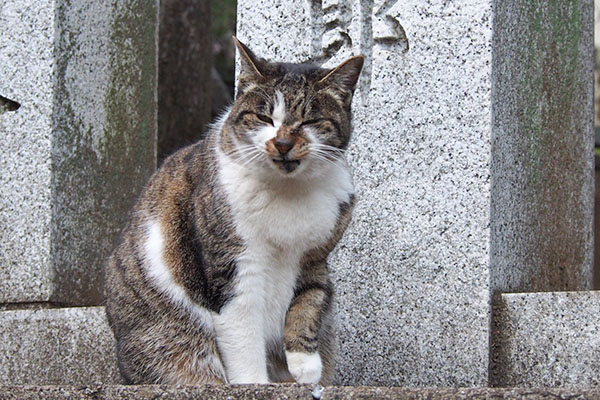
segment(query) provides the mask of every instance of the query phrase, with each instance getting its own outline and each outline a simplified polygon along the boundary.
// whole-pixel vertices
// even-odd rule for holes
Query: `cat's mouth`
[[[278,167],[284,171],[284,172],[289,173],[293,172],[300,164],[300,160],[293,160],[277,159],[273,159],[273,161]]]

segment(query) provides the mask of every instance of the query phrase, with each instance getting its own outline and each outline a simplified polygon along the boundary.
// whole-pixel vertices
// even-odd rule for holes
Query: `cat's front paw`
[[[321,358],[318,352],[314,353],[292,352],[285,351],[289,371],[298,383],[308,383],[315,384],[319,382],[322,372],[322,363]]]

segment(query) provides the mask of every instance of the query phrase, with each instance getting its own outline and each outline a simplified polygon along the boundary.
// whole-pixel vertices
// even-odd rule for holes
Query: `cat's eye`
[[[319,125],[318,130],[322,132],[329,133],[333,132],[336,129],[338,129],[338,124],[334,121],[330,119],[324,118],[319,118],[315,119],[312,119],[301,122],[301,126]]]
[[[306,120],[301,123],[301,126],[304,126],[317,124],[323,121],[323,119],[309,119],[311,120]]]
[[[257,118],[261,121],[271,125],[273,125],[273,119],[265,115],[259,114],[255,114]]]

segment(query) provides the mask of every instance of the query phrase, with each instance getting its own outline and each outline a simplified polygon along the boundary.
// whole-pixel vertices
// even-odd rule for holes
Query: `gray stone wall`
[[[353,104],[355,131],[348,157],[353,169],[359,199],[352,224],[330,261],[337,292],[340,350],[338,383],[348,385],[472,386],[489,384],[488,376],[492,295],[498,291],[584,289],[591,286],[591,201],[592,197],[591,140],[591,1],[569,2],[491,1],[370,1],[348,0],[312,1],[240,0],[238,8],[238,36],[259,54],[275,61],[313,61],[329,68],[354,53],[368,57]]]
[[[0,114],[0,130],[3,138],[0,150],[0,189],[2,193],[0,211],[2,239],[0,246],[0,303],[51,302],[61,304],[102,304],[102,269],[128,209],[155,167],[156,109],[156,3],[132,0],[124,2],[57,1],[53,2],[2,2],[0,12],[0,95],[22,104],[18,110]]]
[[[354,172],[359,201],[350,229],[330,259],[337,297],[340,356],[337,383],[347,385],[425,386],[546,385],[566,386],[597,385],[598,292],[505,294],[501,292],[590,288],[592,184],[591,0],[567,2],[552,1],[334,0],[239,0],[238,35],[259,54],[274,60],[314,62],[330,68],[350,55],[363,53],[367,58],[354,101],[355,137],[347,155]],[[51,309],[58,304],[100,304],[102,267],[127,210],[156,165],[158,3],[135,0],[90,3],[80,0],[0,2],[0,235],[0,349],[0,383],[90,384],[118,382],[111,335],[101,307]],[[181,116],[197,104],[191,98],[184,104],[168,101]],[[364,392],[394,396],[397,392],[371,388]],[[194,43],[187,42],[178,50],[187,53]],[[181,26],[196,38],[191,26]]]
[[[0,303],[23,301],[47,300],[52,296],[51,235],[51,224],[52,194],[51,185],[53,109],[53,72],[55,67],[54,50],[54,1],[30,1],[17,2],[3,1],[0,15],[0,95],[21,105],[18,110],[0,113],[0,188],[0,200]]]
[[[494,359],[491,368],[491,382],[494,386],[511,387],[600,387],[600,292],[596,291],[576,292],[503,294],[499,299],[495,312],[498,316],[494,319],[495,333],[492,344]]]
[[[63,385],[120,384],[121,379],[117,366],[116,352],[112,333],[106,322],[104,307],[71,307],[73,308],[13,310],[0,312],[0,379],[0,385],[29,385],[34,384]]]
[[[465,1],[460,4],[434,1],[426,7],[420,2],[380,2],[352,1],[323,2],[320,7],[300,7],[280,1],[262,2],[258,13],[253,12],[255,2],[239,2],[238,35],[260,54],[275,60],[300,61],[315,59],[329,67],[354,53],[365,53],[367,60],[353,104],[355,131],[349,154],[359,198],[352,223],[336,253],[330,259],[336,288],[341,350],[338,383],[350,385],[481,385],[487,383],[489,307],[489,231],[491,118],[492,2]],[[294,13],[280,13],[279,9],[291,9]]]
[[[102,305],[103,269],[117,235],[134,200],[156,166],[156,150],[158,3],[134,0],[90,2],[77,0],[11,2],[0,0],[0,143],[0,300],[0,384],[67,384],[120,383],[113,337],[107,323],[103,307],[53,308],[59,305]]]
[[[592,288],[593,256],[593,234],[594,162],[593,155],[594,139],[591,122],[593,112],[593,4],[591,0],[572,2],[523,0],[519,1],[498,1],[495,6],[493,70],[492,200],[491,207],[491,282],[494,292],[513,291],[585,290]]]
[[[594,36],[594,54],[595,58],[594,81],[594,105],[595,109],[594,118],[594,123],[595,131],[600,133],[600,0],[594,0],[595,15]],[[594,229],[595,236],[594,255],[594,289],[600,289],[600,190],[599,186],[600,176],[600,156],[596,155],[595,159],[596,179],[596,187],[597,187],[595,200]],[[596,140],[597,144],[600,141]]]

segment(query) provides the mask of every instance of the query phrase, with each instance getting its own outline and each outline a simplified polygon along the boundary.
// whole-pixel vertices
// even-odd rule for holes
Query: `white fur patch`
[[[252,141],[253,143],[259,151],[264,152],[265,146],[268,141],[276,137],[277,132],[277,128],[269,125],[268,126],[264,126],[257,130],[255,132],[252,137]]]
[[[259,300],[260,294],[255,294],[251,296],[242,293],[239,293],[222,309],[220,315],[216,318],[217,340],[222,359],[226,370],[229,383],[234,384],[257,383],[269,383],[266,365],[266,348],[260,318],[257,318],[258,311],[263,309]],[[249,283],[257,280],[251,278],[246,281]]]
[[[271,117],[273,121],[273,126],[268,125],[262,127],[255,132],[252,138],[253,143],[260,151],[264,151],[265,145],[268,141],[276,137],[278,129],[282,124],[285,118],[286,112],[286,108],[284,96],[280,91],[275,91],[275,100]]]
[[[220,180],[225,189],[237,232],[246,244],[246,251],[237,258],[237,277],[234,290],[235,296],[221,311],[220,315],[215,318],[219,347],[231,383],[263,382],[266,372],[266,344],[272,341],[282,343],[286,313],[292,299],[302,255],[307,251],[325,243],[331,238],[338,219],[340,202],[348,202],[353,189],[350,173],[343,163],[323,167],[317,179],[288,179],[275,176],[271,178],[243,167],[219,151],[218,155]],[[307,372],[302,374],[313,379],[317,372],[312,364],[304,367]]]
[[[314,179],[289,179],[276,174],[268,175],[269,171],[262,174],[238,164],[225,155],[219,152],[218,159],[220,166],[220,180],[227,194],[228,202],[232,209],[235,225],[238,232],[250,245],[256,244],[258,252],[262,254],[281,254],[282,250],[289,251],[299,256],[308,250],[328,241],[336,225],[339,214],[339,203],[348,202],[354,190],[350,173],[342,160],[333,165],[327,164],[321,167],[318,177]]]
[[[282,124],[285,118],[286,114],[286,107],[284,95],[279,91],[275,91],[275,101],[273,110],[272,114],[272,118],[275,128],[279,128]]]
[[[320,381],[322,372],[322,363],[321,358],[318,352],[315,353],[291,352],[285,351],[289,371],[297,382],[303,384],[316,384]]]
[[[235,284],[235,296],[221,311],[220,315],[215,318],[219,346],[230,383],[268,383],[266,365],[266,344],[272,341],[282,341],[286,314],[292,298],[298,271],[296,259],[290,260],[249,249],[237,259],[237,276]]]
[[[213,330],[213,317],[211,312],[193,302],[182,287],[175,282],[171,272],[163,258],[164,239],[161,230],[159,221],[150,219],[147,224],[147,238],[144,244],[145,254],[145,261],[143,267],[151,282],[155,287],[167,295],[172,302],[179,307],[185,308],[190,314],[192,318],[196,323],[200,323],[209,330]]]
[[[145,256],[145,261],[143,267],[152,284],[159,290],[166,294],[171,301],[178,307],[182,307],[188,311],[192,321],[214,334],[213,313],[208,310],[198,305],[191,300],[183,288],[175,282],[171,273],[163,258],[164,239],[161,231],[160,224],[157,220],[149,219],[147,225],[147,238],[144,244]],[[210,354],[202,357],[198,356],[196,361],[192,364],[191,369],[201,371],[208,369],[212,369],[215,376],[222,377],[227,376],[220,360],[214,355]],[[174,374],[168,375],[167,373],[166,380],[173,382],[179,382],[179,376]],[[191,382],[180,382],[188,384]]]

